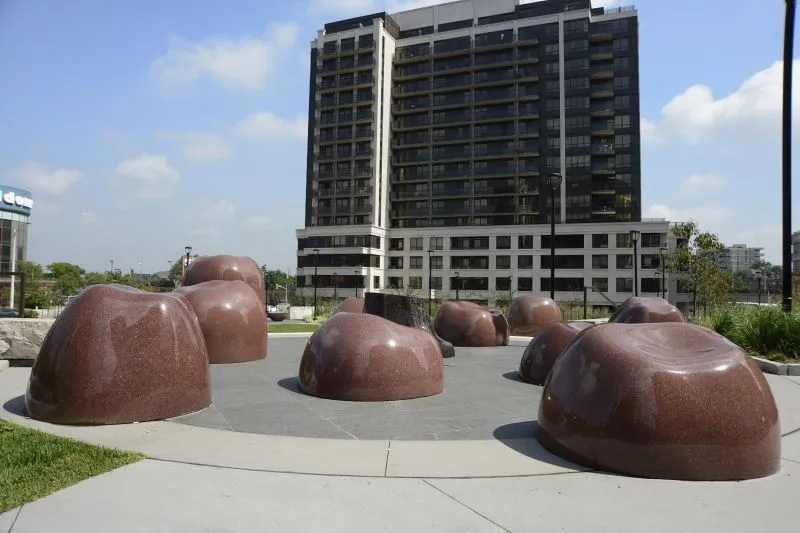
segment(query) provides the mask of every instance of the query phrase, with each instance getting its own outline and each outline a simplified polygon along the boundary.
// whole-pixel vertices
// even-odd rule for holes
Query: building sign
[[[32,194],[28,191],[12,187],[4,186],[0,185],[0,210],[29,215],[33,206]]]

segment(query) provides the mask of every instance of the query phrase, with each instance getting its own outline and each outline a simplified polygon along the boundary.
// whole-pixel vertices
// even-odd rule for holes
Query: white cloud
[[[276,73],[278,65],[284,53],[293,46],[297,39],[298,29],[295,24],[277,23],[269,26],[264,34],[259,36],[250,36],[234,39],[223,37],[215,37],[197,42],[191,42],[180,39],[174,40],[168,51],[151,64],[151,74],[157,79],[169,86],[182,86],[206,77],[224,86],[254,90],[264,89],[267,85],[268,78]]]
[[[754,130],[771,131],[778,135],[780,131],[779,127],[782,110],[782,81],[783,61],[778,62],[746,79],[736,91],[725,96],[717,98],[710,87],[703,85],[693,85],[670,100],[661,110],[661,120],[650,130],[656,129],[660,135],[676,134],[684,136],[694,142],[721,132],[741,132],[752,134]],[[800,77],[795,75],[792,88],[794,99],[800,98]],[[793,106],[793,120],[800,121],[800,106]],[[800,60],[796,59],[793,67],[800,71]]]
[[[662,218],[672,222],[683,222],[694,221],[698,223],[701,231],[707,231],[718,233],[726,228],[726,223],[730,221],[732,213],[727,207],[716,205],[706,205],[684,208],[686,209],[675,209],[663,204],[654,204],[645,209],[645,218]]]
[[[83,212],[79,214],[79,222],[83,225],[90,225],[96,223],[98,218],[97,214],[90,212]]]
[[[170,165],[165,155],[156,155],[144,154],[134,158],[128,159],[121,162],[116,169],[116,173],[122,177],[141,182],[176,182],[180,181],[180,175],[179,171]]]
[[[8,172],[8,178],[10,183],[29,188],[34,191],[42,192],[56,195],[60,195],[64,193],[79,180],[86,176],[81,171],[65,169],[50,170],[44,165],[37,162],[27,162]]]
[[[245,222],[245,228],[250,231],[257,232],[262,232],[267,230],[270,226],[270,218],[263,216],[256,216],[251,218]]]
[[[227,200],[220,200],[216,202],[208,202],[197,208],[193,209],[185,215],[185,222],[189,228],[188,233],[194,236],[203,237],[210,240],[219,238],[224,234],[223,229],[223,224],[235,214],[235,206]]]
[[[231,217],[235,212],[235,208],[233,204],[226,200],[222,200],[211,205],[206,215],[216,220],[218,220]]]
[[[387,10],[390,12],[396,12],[405,11],[432,6],[438,4],[453,0],[389,0],[387,3]]]
[[[285,119],[278,116],[271,112],[262,112],[252,114],[244,119],[237,125],[236,130],[239,134],[244,136],[259,137],[271,139],[286,138],[305,139],[307,135],[308,122],[306,117],[298,117],[294,119]]]
[[[691,174],[683,183],[681,189],[684,193],[699,193],[706,192],[723,188],[724,184],[724,179],[720,176],[716,174]]]
[[[207,132],[188,132],[184,133],[174,132],[161,132],[155,135],[158,140],[169,141],[177,141],[182,143],[182,150],[183,154],[187,159],[199,161],[207,161],[224,159],[229,157],[234,152],[226,140],[219,134]]]

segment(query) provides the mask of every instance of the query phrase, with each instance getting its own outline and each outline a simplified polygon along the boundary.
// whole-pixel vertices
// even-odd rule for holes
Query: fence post
[[[583,317],[585,321],[588,317],[588,287],[584,286],[583,293]]]

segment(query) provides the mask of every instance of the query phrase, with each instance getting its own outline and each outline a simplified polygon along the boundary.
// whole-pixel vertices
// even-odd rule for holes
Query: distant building
[[[757,248],[749,247],[744,244],[735,244],[726,248],[725,253],[720,257],[718,262],[722,268],[733,272],[742,271],[749,271],[762,260],[762,256],[763,248]]]

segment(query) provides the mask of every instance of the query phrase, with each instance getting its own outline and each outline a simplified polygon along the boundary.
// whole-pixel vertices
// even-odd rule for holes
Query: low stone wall
[[[19,318],[1,318],[0,323],[0,360],[27,360],[32,361],[36,359],[45,336],[54,322],[54,318],[23,319]]]

